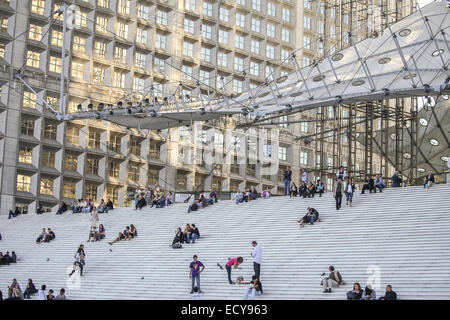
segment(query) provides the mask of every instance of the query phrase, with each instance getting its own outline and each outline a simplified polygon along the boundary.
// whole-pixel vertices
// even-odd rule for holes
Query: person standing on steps
[[[292,176],[292,172],[290,166],[288,166],[286,170],[284,172],[284,195],[290,195],[290,187]]]
[[[194,294],[195,282],[197,283],[198,293],[203,293],[200,289],[200,275],[203,271],[205,267],[201,261],[199,261],[197,255],[193,255],[193,260],[189,266],[190,270],[190,277],[192,280],[192,285],[190,294]]]
[[[253,247],[251,255],[253,259],[253,262],[254,270],[256,278],[260,279],[260,272],[262,260],[262,248],[258,245],[256,241],[253,241],[252,244]]]
[[[238,266],[243,263],[244,259],[242,257],[238,257],[236,258],[230,258],[226,264],[226,266],[225,266],[227,271],[229,284],[234,284],[236,283],[231,280],[231,275],[232,267],[234,267],[236,269],[243,269],[238,267]],[[217,266],[221,269],[223,270],[223,268],[221,264],[217,262]]]
[[[302,176],[301,181],[302,179],[302,184],[305,184],[307,187],[308,183],[307,185],[308,180],[308,176],[306,170],[307,169],[302,169]]]
[[[349,201],[350,202],[350,206],[352,206],[352,201],[355,188],[355,186],[353,182],[353,179],[349,177],[348,180],[347,185],[345,190],[346,198],[346,205],[349,205]]]
[[[337,182],[340,178],[341,181],[344,181],[344,177],[345,178],[347,174],[343,166],[340,166],[338,171],[336,175],[336,180]]]
[[[336,209],[339,210],[341,206],[342,200],[342,183],[341,179],[338,179],[335,193],[336,205]]]

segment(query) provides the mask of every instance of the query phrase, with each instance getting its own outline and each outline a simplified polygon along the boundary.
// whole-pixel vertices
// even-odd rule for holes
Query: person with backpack
[[[343,284],[344,284],[344,282],[339,272],[340,271],[335,270],[334,266],[330,266],[329,269],[329,274],[327,278],[322,279],[321,285],[323,286],[323,293],[332,293],[331,288],[334,287],[338,287]],[[326,274],[324,273],[323,272],[322,276]]]
[[[361,300],[362,295],[363,291],[360,284],[358,283],[354,283],[353,286],[353,290],[347,292],[347,299],[350,300]]]
[[[192,286],[190,294],[194,294],[195,282],[197,283],[198,293],[202,293],[201,289],[200,288],[200,274],[204,271],[205,267],[201,261],[199,261],[197,255],[193,255],[193,260],[190,264],[189,269],[190,267],[190,279],[192,279]]]

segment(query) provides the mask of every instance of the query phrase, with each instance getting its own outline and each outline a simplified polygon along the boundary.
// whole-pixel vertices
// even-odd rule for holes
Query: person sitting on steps
[[[313,208],[308,207],[307,210],[307,214],[301,219],[296,222],[300,223],[300,227],[305,227],[303,226],[307,223],[309,223],[313,226],[314,222],[318,222],[320,221],[319,216],[319,214],[317,210]]]
[[[424,188],[429,188],[435,183],[435,179],[433,173],[432,175],[432,171],[429,171],[427,176],[424,179]]]
[[[119,231],[118,236],[114,241],[110,242],[107,243],[111,245],[112,245],[117,242],[120,241],[124,240],[126,239],[125,235],[121,232],[120,233]]]
[[[321,180],[319,179],[317,182],[316,191],[314,192],[319,193],[319,197],[321,197],[325,190],[323,184]]]
[[[364,194],[365,192],[365,190],[369,190],[369,193],[373,193],[371,192],[374,191],[374,180],[370,177],[372,176],[367,175],[363,184],[363,186],[361,194]]]
[[[173,240],[172,245],[176,243],[184,243],[184,239],[185,239],[184,235],[180,227],[179,226],[175,232],[175,236]]]
[[[380,174],[376,174],[376,178],[374,182],[374,193],[376,193],[377,187],[379,190],[381,194],[382,192],[382,188],[383,190],[386,186],[382,177]]]
[[[329,273],[328,277],[322,279],[323,293],[332,293],[331,288],[334,287],[338,287],[341,285],[345,284],[339,272],[340,271],[335,270],[334,266],[330,266],[329,269]],[[326,274],[324,273],[321,275],[323,276]]]

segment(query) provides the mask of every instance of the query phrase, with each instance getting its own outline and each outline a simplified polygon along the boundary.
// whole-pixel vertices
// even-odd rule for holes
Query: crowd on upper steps
[[[157,186],[156,186],[151,189],[147,189],[143,190],[137,189],[133,196],[135,197],[135,210],[139,209],[141,210],[144,206],[149,206],[149,208],[153,208],[154,206],[157,208],[162,208],[166,206],[169,206],[174,203],[174,197],[172,192],[166,193]]]
[[[216,193],[212,188],[208,194],[207,193],[206,195],[204,191],[202,191],[197,199],[192,195],[184,201],[188,203],[188,214],[192,211],[196,211],[199,209],[205,208],[218,202],[218,198]]]

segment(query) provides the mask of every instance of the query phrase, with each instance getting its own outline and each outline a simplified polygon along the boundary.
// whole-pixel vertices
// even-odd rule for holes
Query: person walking
[[[201,261],[199,261],[197,255],[193,255],[193,260],[189,266],[190,270],[190,277],[192,280],[192,286],[190,294],[194,294],[195,282],[197,283],[198,293],[203,293],[200,289],[200,275],[203,271],[205,267]]]
[[[253,262],[254,270],[256,278],[260,279],[260,272],[262,260],[262,248],[258,245],[256,241],[253,241],[252,244],[253,247],[251,255],[253,259]]]
[[[355,188],[355,186],[352,178],[349,178],[347,184],[345,191],[346,197],[346,205],[349,205],[349,201],[350,202],[350,206],[352,206],[352,201]]]
[[[76,253],[75,258],[74,266],[72,271],[69,275],[69,277],[73,275],[75,272],[78,266],[80,270],[80,276],[83,276],[83,267],[85,264],[85,259],[84,246],[85,245],[81,244]]]
[[[292,176],[292,172],[290,166],[289,167],[288,165],[287,170],[284,171],[284,195],[290,195],[290,187]]]
[[[342,200],[342,183],[341,179],[338,179],[335,193],[336,205],[336,209],[339,210],[341,206]]]

